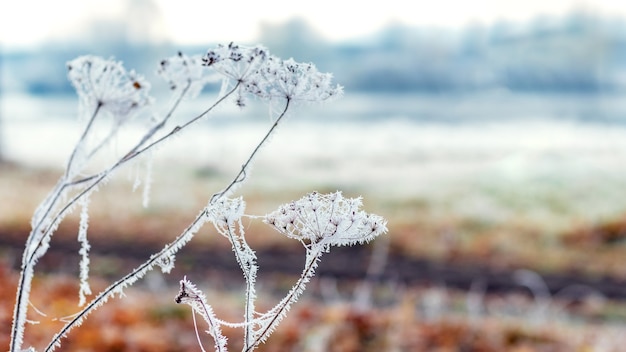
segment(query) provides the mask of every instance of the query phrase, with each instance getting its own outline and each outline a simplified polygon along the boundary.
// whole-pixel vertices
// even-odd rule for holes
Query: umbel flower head
[[[339,85],[332,83],[332,74],[328,73],[320,73],[312,63],[299,63],[292,59],[284,60],[271,56],[266,61],[263,66],[252,75],[245,85],[247,91],[252,94],[260,98],[269,100],[280,98],[292,101],[317,102],[325,101],[340,96],[343,92],[343,88]]]
[[[237,45],[231,42],[229,45],[219,45],[213,49],[209,50],[202,60],[205,66],[213,68],[218,72],[236,81],[245,80],[249,75],[254,73],[259,66],[263,64],[269,55],[269,53],[267,49],[259,45],[251,47]]]
[[[227,229],[239,221],[244,214],[246,205],[242,197],[235,198],[234,199],[223,197],[218,199],[215,203],[211,205],[207,208],[208,212],[207,216],[217,229],[219,233],[227,237]]]
[[[152,99],[149,95],[150,86],[143,76],[137,74],[133,71],[127,72],[121,62],[105,59],[95,56],[81,56],[67,63],[69,80],[75,88],[84,107],[99,107],[110,112],[118,118],[126,117],[151,103]]]
[[[157,72],[162,78],[168,82],[171,90],[178,90],[187,88],[187,92],[186,96],[189,98],[194,98],[198,96],[206,84],[212,81],[217,81],[217,77],[214,73],[210,73],[208,69],[203,64],[203,60],[201,55],[187,56],[179,51],[178,55],[162,60]]]
[[[321,246],[328,250],[332,246],[338,246],[359,244],[371,241],[379,235],[387,232],[386,220],[378,215],[370,214],[360,210],[362,203],[361,198],[344,198],[341,192],[326,194],[313,192],[296,201],[283,205],[265,217],[264,221],[286,236],[300,240],[306,247]]]
[[[214,49],[208,51],[203,60],[205,65],[212,68],[229,78],[234,82],[239,85],[237,101],[237,105],[244,106],[246,95],[251,95],[266,101],[277,99],[285,99],[289,101],[319,102],[341,96],[343,89],[340,85],[332,83],[332,75],[328,73],[320,73],[312,63],[298,63],[292,59],[284,60],[269,54],[268,50],[261,46],[248,47],[236,45],[232,43],[227,46],[221,45]]]

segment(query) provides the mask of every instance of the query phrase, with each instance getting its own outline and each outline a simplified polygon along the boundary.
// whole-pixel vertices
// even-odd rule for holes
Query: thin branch
[[[307,258],[312,259],[306,263],[300,278],[298,280],[289,293],[278,305],[263,315],[260,319],[264,319],[266,315],[271,314],[271,318],[269,322],[262,331],[261,330],[254,342],[244,351],[247,352],[251,351],[263,341],[266,334],[270,334],[274,325],[280,321],[281,316],[295,301],[299,294],[303,291],[306,284],[311,278],[317,265],[317,261],[321,258],[323,251],[319,249],[312,255],[307,254]]]
[[[144,276],[149,270],[155,266],[162,256],[176,251],[190,241],[194,232],[198,230],[197,227],[203,224],[208,213],[205,208],[178,237],[168,244],[160,251],[156,254],[152,256],[145,262],[136,268],[130,273],[113,283],[86,305],[84,309],[80,312],[57,333],[50,342],[44,351],[52,351],[57,343],[73,328],[77,325],[93,310],[101,304],[107,301],[109,297],[113,295],[118,289],[123,287],[127,284],[134,282]]]
[[[189,84],[183,90],[161,123],[152,128],[148,133],[130,152],[111,167],[101,173],[87,177],[81,180],[68,183],[64,176],[60,186],[56,187],[56,193],[48,203],[45,212],[31,232],[28,239],[17,291],[16,304],[13,319],[13,326],[11,336],[11,351],[17,350],[21,347],[20,336],[23,332],[24,326],[22,316],[26,317],[22,305],[23,299],[28,299],[29,293],[25,288],[30,286],[32,275],[25,275],[29,267],[34,267],[37,258],[44,254],[37,255],[38,250],[42,247],[45,240],[50,235],[54,225],[74,203],[89,192],[119,166],[146,151],[182,129],[206,115],[230,95],[236,91],[237,86],[217,100],[213,105],[181,127],[177,126],[166,136],[137,151],[152,136],[165,125],[166,121],[171,117],[189,89]],[[48,228],[43,232],[35,246],[31,245],[43,222],[48,216],[62,193],[71,185],[76,185],[90,181],[94,181],[71,199],[53,218]],[[96,115],[94,114],[80,140],[84,139]],[[100,110],[100,103],[96,112]],[[72,165],[70,160],[68,167]],[[66,175],[70,174],[66,170]]]
[[[256,279],[256,275],[258,270],[256,263],[256,256],[245,240],[241,223],[239,223],[242,234],[238,236],[235,232],[236,230],[229,224],[226,226],[229,239],[231,241],[236,258],[242,270],[246,283],[246,297],[244,318],[245,320],[244,339],[244,343],[246,347],[250,346],[250,339],[253,338],[253,325],[251,320],[254,313],[254,304],[255,298],[254,287]],[[245,258],[242,254],[242,251],[246,253]]]
[[[33,227],[27,239],[22,264],[18,286],[16,294],[16,301],[11,332],[10,349],[12,351],[20,349],[22,337],[20,335],[24,332],[24,327],[27,307],[22,303],[29,300],[29,291],[26,287],[30,287],[33,274],[27,274],[28,269],[31,265],[34,266],[34,259],[38,249],[42,244],[44,238],[41,238],[37,245],[33,248],[32,243],[41,226],[50,213],[61,196],[64,193],[71,168],[78,150],[86,138],[96,117],[101,110],[102,104],[100,101],[96,107],[72,152],[67,164],[65,172],[58,182],[54,189],[42,203],[42,205],[47,204],[44,209],[40,209],[44,212],[39,215],[39,220]]]
[[[203,346],[198,329],[197,321],[195,316],[196,312],[192,309],[192,315],[194,326],[195,331],[197,340],[202,352],[206,352],[206,351]]]
[[[94,181],[70,200],[66,204],[54,217],[50,223],[51,225],[46,230],[39,240],[28,261],[29,265],[32,261],[38,248],[40,248],[46,237],[49,236],[53,228],[53,224],[61,218],[73,205],[77,201],[86,194],[90,192],[108,176],[120,166],[138,156],[142,153],[167,139],[169,137],[180,131],[202,117],[206,115],[228,96],[233,93],[237,89],[233,89],[215,103],[209,108],[186,123],[181,126],[177,126],[168,134],[150,144],[142,149],[139,149],[143,143],[149,139],[145,137],[122,158],[112,166],[96,175],[89,176],[88,179]],[[182,93],[175,106],[177,106],[183,96]],[[153,129],[149,132],[152,135],[157,131]]]
[[[65,180],[69,177],[71,168],[77,153],[80,148],[84,142],[92,127],[96,117],[104,104],[100,101],[98,101],[97,105],[94,112],[90,118],[79,140],[76,144],[67,163],[66,170],[65,168],[65,173],[62,179]]]
[[[221,191],[213,195],[210,200],[209,204],[213,204],[216,200],[222,197],[232,189],[235,185],[244,181],[247,177],[247,171],[252,161],[262,146],[266,143],[269,138],[275,131],[279,123],[285,115],[290,105],[290,99],[287,99],[283,110],[272,126],[268,131],[261,141],[255,148],[247,160],[242,166],[239,172],[231,182],[228,186]]]
[[[27,242],[28,247],[29,249],[33,235],[37,233],[45,218],[46,219],[63,192],[67,188],[69,173],[77,153],[87,136],[94,122],[96,117],[101,110],[103,103],[99,101],[96,107],[72,152],[70,157],[68,160],[64,174],[59,180],[53,191],[49,195],[41,204],[48,204],[43,214],[41,214],[39,221],[35,224]]]
[[[151,137],[154,133],[148,138],[144,138],[139,145],[124,156],[119,163],[128,161],[132,159],[165,140],[191,125],[211,112],[215,107],[221,103],[236,91],[241,83],[238,82],[231,90],[221,97],[202,113],[196,116],[185,123],[181,125],[176,126],[167,134],[163,136],[144,147],[140,149],[141,145]],[[166,121],[164,119],[163,123]]]

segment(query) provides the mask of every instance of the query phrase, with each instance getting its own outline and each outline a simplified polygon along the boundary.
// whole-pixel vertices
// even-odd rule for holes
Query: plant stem
[[[255,284],[258,268],[256,262],[257,257],[253,250],[248,245],[243,233],[243,227],[240,222],[240,233],[238,236],[234,225],[227,224],[227,228],[228,236],[233,248],[236,259],[242,270],[246,283],[246,297],[244,319],[245,319],[244,338],[244,344],[246,348],[250,345],[253,334],[254,325],[252,323],[254,312],[254,302],[256,297],[255,290]]]
[[[318,262],[324,252],[318,247],[313,254],[307,250],[307,258],[309,259],[306,263],[301,276],[285,298],[275,307],[264,315],[271,314],[272,315],[271,320],[259,334],[253,343],[245,349],[245,352],[251,351],[263,341],[265,335],[271,333],[273,325],[278,323],[282,314],[294,303],[299,294],[303,291],[306,284],[313,275]]]
[[[242,182],[246,179],[247,175],[246,174],[250,164],[262,146],[266,143],[269,138],[275,131],[279,123],[285,115],[290,105],[290,99],[287,99],[284,107],[281,113],[263,138],[250,155],[246,162],[242,166],[239,172],[231,182],[228,186],[221,191],[213,195],[210,200],[209,204],[213,204],[217,200],[222,197],[227,193],[237,184]]]
[[[78,200],[90,192],[101,182],[119,167],[129,161],[140,155],[147,150],[162,142],[169,137],[179,132],[183,129],[207,114],[229,95],[233,93],[236,89],[233,89],[202,113],[189,121],[182,126],[177,126],[169,133],[141,149],[138,149],[152,136],[159,130],[155,128],[148,132],[149,137],[144,136],[141,141],[137,144],[123,157],[110,167],[98,174],[87,177],[86,179],[94,180],[91,184],[87,186],[70,200],[66,204],[53,218],[50,225],[45,231],[37,244],[33,253],[29,259],[28,264],[32,263],[36,249],[40,248],[46,236],[51,236],[51,232],[54,227],[54,223],[60,220],[64,215],[73,205]],[[169,117],[175,108],[182,99],[187,90],[185,89],[168,115]],[[78,180],[71,184],[77,184],[83,180]],[[160,126],[159,129],[164,125],[160,124],[154,127]]]
[[[164,127],[167,120],[169,120],[187,92],[190,86],[189,82],[172,106],[164,119],[150,130],[129,152],[112,166],[100,173],[78,180],[70,182],[67,178],[70,174],[69,169],[72,165],[78,147],[85,139],[102,104],[98,105],[71,156],[65,173],[55,190],[54,195],[48,204],[45,212],[29,235],[16,295],[16,307],[14,312],[10,351],[15,352],[20,350],[21,346],[26,314],[26,307],[24,303],[29,300],[30,290],[33,274],[28,275],[24,274],[33,270],[36,262],[46,252],[38,253],[48,238],[52,236],[55,223],[60,220],[71,207],[77,201],[90,192],[103,180],[120,166],[129,161],[173,135],[206,115],[229,96],[235,92],[238,85],[221,97],[205,111],[193,118],[182,126],[177,126],[165,136],[140,149],[155,133]],[[53,217],[47,229],[42,232],[36,245],[32,243],[41,226],[60,197],[67,187],[90,181],[94,181],[67,202],[65,206]]]
[[[26,304],[29,300],[35,262],[43,253],[36,258],[36,254],[43,242],[43,237],[45,234],[41,236],[37,245],[33,248],[32,243],[36,238],[41,226],[44,222],[67,187],[67,183],[75,156],[86,138],[103,104],[99,101],[96,107],[83,131],[68,160],[64,174],[57,183],[53,190],[42,203],[45,208],[44,213],[40,215],[38,221],[34,224],[26,242],[16,296],[16,301],[11,332],[10,351],[20,351],[26,318],[27,308]]]
[[[89,303],[70,321],[54,336],[44,351],[52,351],[58,343],[60,345],[60,339],[66,335],[71,329],[77,325],[94,309],[108,300],[108,298],[114,294],[118,288],[122,288],[131,284],[145,275],[149,270],[155,266],[157,261],[163,256],[179,249],[192,239],[194,232],[198,230],[197,227],[204,222],[208,212],[205,208],[180,235],[174,240],[168,244],[159,252],[151,257],[145,262],[131,272],[115,282],[103,291]]]

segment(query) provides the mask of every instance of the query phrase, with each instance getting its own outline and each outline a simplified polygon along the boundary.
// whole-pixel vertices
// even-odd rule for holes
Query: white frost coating
[[[116,294],[122,297],[124,288],[129,287],[141,278],[145,276],[147,272],[155,267],[163,256],[172,256],[186,244],[207,220],[206,211],[203,209],[189,227],[174,240],[163,248],[160,252],[150,257],[150,259],[135,269],[123,278],[117,281],[100,293],[79,312],[75,318],[70,321],[62,328],[60,333],[51,341],[44,351],[53,351],[58,343],[60,346],[60,338],[64,337],[69,331],[79,325],[86,316],[107,302],[109,298]]]
[[[362,204],[361,198],[345,199],[340,192],[325,194],[313,192],[297,201],[280,206],[278,210],[266,215],[264,221],[286,236],[301,241],[306,247],[320,245],[325,247],[361,244],[370,241],[379,235],[387,232],[386,221],[382,217],[359,210]]]
[[[21,282],[31,283],[34,275],[34,266],[28,266],[23,268],[20,279],[21,280],[20,285],[23,289],[23,294],[19,296],[14,308],[14,318],[12,328],[12,335],[15,343],[11,346],[18,350],[21,350],[21,346],[24,338],[24,329],[27,319],[26,315],[28,304],[28,300],[23,297],[29,297],[31,286],[30,284],[24,285]]]
[[[253,345],[255,338],[253,330],[255,309],[256,291],[255,287],[258,270],[257,259],[255,252],[249,246],[245,238],[245,230],[240,218],[244,215],[245,207],[245,203],[241,197],[233,199],[225,198],[220,198],[215,201],[208,207],[209,219],[221,235],[227,238],[230,242],[237,261],[243,273],[246,283],[246,300],[244,318],[245,329],[244,332],[244,350]]]
[[[178,55],[170,57],[161,61],[157,73],[170,85],[170,89],[174,91],[181,90],[188,86],[187,91],[186,98],[191,99],[196,98],[200,93],[206,84],[212,82],[217,82],[220,77],[206,68],[203,64],[201,55],[187,56],[179,51]]]
[[[213,311],[211,306],[207,303],[205,295],[190,281],[185,278],[180,281],[180,290],[175,299],[176,302],[180,304],[187,304],[197,313],[201,316],[209,326],[209,330],[207,332],[214,338],[215,350],[219,352],[223,352],[227,351],[227,341],[226,337],[222,335],[221,331],[220,324]]]
[[[79,306],[83,306],[86,301],[86,295],[91,295],[92,293],[88,280],[89,276],[89,265],[90,261],[89,256],[90,245],[87,238],[88,222],[88,213],[89,197],[87,196],[80,200],[82,207],[80,216],[80,220],[78,236],[78,240],[81,246],[79,253],[81,257],[80,264],[80,272],[79,277],[80,281],[79,294]]]
[[[152,99],[149,95],[150,85],[143,76],[137,74],[133,71],[127,72],[120,62],[105,59],[95,56],[81,56],[67,63],[69,80],[75,88],[79,96],[81,104],[89,111],[94,110],[99,104],[104,109],[112,113],[117,123],[121,124],[141,109],[151,103]]]
[[[244,350],[249,351],[254,349],[261,343],[267,340],[271,334],[286,315],[293,303],[297,301],[314,274],[322,255],[334,246],[352,245],[366,242],[387,231],[385,220],[379,216],[367,213],[361,210],[362,203],[360,198],[345,199],[340,192],[325,194],[313,192],[298,200],[281,206],[276,211],[265,216],[264,221],[289,237],[299,240],[304,246],[306,250],[305,264],[300,278],[286,295],[275,307],[263,314],[255,313],[254,308],[256,275],[258,270],[256,263],[256,256],[245,240],[244,231],[241,221],[246,206],[242,198],[229,199],[224,197],[215,199],[207,208],[208,217],[220,234],[229,239],[238,262],[246,279],[246,311],[244,315]],[[219,319],[212,324],[221,324]]]
[[[264,63],[269,55],[268,50],[261,46],[249,47],[236,45],[232,43],[227,46],[220,45],[208,51],[203,58],[204,65],[211,68],[225,77],[222,83],[220,95],[237,86],[237,92],[235,98],[236,105],[240,107],[245,107],[247,98],[246,85],[251,78]]]
[[[169,255],[164,255],[159,258],[156,263],[161,269],[162,273],[170,273],[173,268],[174,268],[175,264],[175,255],[173,254],[167,254]]]
[[[299,63],[292,59],[284,60],[271,55],[264,47],[260,46],[249,47],[232,44],[225,46],[220,46],[208,51],[203,59],[206,64],[230,79],[222,85],[222,92],[226,91],[234,84],[240,84],[235,103],[242,108],[246,105],[247,95],[251,95],[265,101],[281,100],[311,102],[322,102],[342,95],[344,89],[340,86],[332,83],[332,74],[318,72],[315,66],[311,63]]]
[[[234,199],[222,197],[222,198],[217,199],[211,204],[207,205],[207,213],[208,218],[213,224],[221,235],[228,237],[228,228],[234,225],[244,214],[246,205],[242,197],[234,198]]]
[[[323,251],[307,249],[304,268],[300,278],[285,297],[274,307],[257,319],[259,327],[255,332],[253,346],[257,346],[267,340],[271,334],[286,315],[292,304],[296,302],[305,289],[307,284],[314,275]]]
[[[270,100],[278,98],[292,101],[315,102],[320,102],[341,96],[344,88],[332,82],[332,74],[318,72],[314,64],[310,63],[299,63],[292,59],[284,60],[271,56],[265,61],[263,66],[258,69],[246,85],[246,90],[250,93],[264,100]]]
[[[150,149],[145,157],[145,178],[142,196],[142,204],[144,208],[148,207],[150,199],[150,194],[152,183],[152,179],[153,161],[154,157],[153,156],[154,152]]]

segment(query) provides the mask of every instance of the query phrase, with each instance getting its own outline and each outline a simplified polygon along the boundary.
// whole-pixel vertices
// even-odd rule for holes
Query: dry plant
[[[367,242],[386,232],[386,222],[382,217],[361,211],[361,198],[347,199],[339,192],[324,194],[313,192],[296,201],[281,206],[275,211],[263,216],[246,215],[243,197],[232,198],[233,192],[247,179],[254,160],[260,150],[269,140],[294,106],[303,103],[323,102],[341,96],[343,87],[332,83],[331,74],[318,72],[313,64],[279,59],[260,46],[246,47],[232,44],[218,46],[203,56],[186,56],[181,53],[160,62],[158,72],[170,86],[173,98],[170,109],[162,117],[150,110],[154,100],[149,94],[150,85],[142,76],[125,70],[121,63],[92,56],[82,56],[68,63],[69,77],[79,96],[79,115],[83,130],[58,182],[34,213],[22,260],[11,333],[10,352],[35,351],[33,347],[23,348],[25,326],[28,322],[27,311],[31,307],[29,297],[36,264],[49,248],[51,239],[59,225],[69,213],[79,207],[81,220],[78,233],[80,264],[79,312],[67,319],[65,325],[50,340],[44,351],[51,351],[60,346],[63,338],[89,315],[115,295],[123,296],[125,289],[157,266],[166,274],[174,267],[176,253],[188,243],[205,223],[211,222],[219,233],[229,240],[246,282],[245,310],[242,323],[228,323],[217,318],[201,291],[186,278],[181,280],[176,302],[187,304],[206,321],[217,351],[227,351],[227,340],[221,333],[221,326],[240,327],[244,332],[244,351],[251,351],[267,339],[305,288],[306,284],[313,276],[321,256],[333,246],[352,245]],[[88,209],[90,196],[106,183],[123,166],[139,162],[146,167],[147,178],[144,183],[144,206],[149,202],[151,160],[156,149],[212,114],[217,107],[232,101],[243,109],[250,98],[256,98],[269,103],[270,124],[267,132],[242,163],[241,169],[225,187],[212,195],[189,226],[146,261],[88,301],[92,294],[89,279]],[[244,217],[260,219],[284,235],[300,242],[305,248],[306,257],[302,274],[282,300],[266,313],[255,310],[255,286],[258,269],[255,253],[246,242],[242,221]],[[220,82],[221,89],[212,103],[202,112],[173,127],[166,127],[181,103],[188,99],[197,98],[205,85]],[[132,120],[139,120],[146,126],[143,134],[126,146],[117,138]]]

